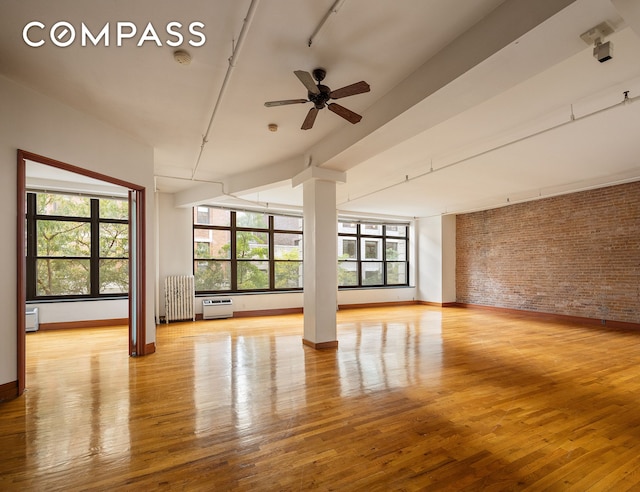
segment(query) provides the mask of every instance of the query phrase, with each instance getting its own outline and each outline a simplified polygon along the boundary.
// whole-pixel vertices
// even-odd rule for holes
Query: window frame
[[[88,196],[83,194],[60,192],[51,192],[40,190],[27,190],[26,199],[26,302],[32,302],[58,300],[128,298],[131,287],[129,283],[127,292],[113,293],[100,293],[100,265],[103,260],[117,260],[130,261],[130,255],[124,256],[100,256],[100,229],[102,224],[130,224],[128,219],[100,218],[100,200],[113,199],[128,201],[124,198]],[[37,269],[38,261],[47,259],[58,260],[89,260],[89,294],[37,295]],[[50,221],[88,223],[90,227],[90,254],[86,256],[58,256],[38,255],[38,221]],[[90,214],[84,217],[67,215],[37,214],[37,194],[78,196],[89,198],[90,202]],[[127,234],[127,253],[129,251],[130,229]]]
[[[254,211],[230,210],[230,225],[213,225],[196,223],[196,217],[199,212],[197,208],[204,207],[221,210],[220,207],[205,205],[195,206],[192,215],[193,246],[192,250],[193,258],[192,266],[194,276],[197,275],[196,266],[197,262],[228,262],[230,273],[229,289],[213,289],[199,290],[196,282],[196,295],[227,294],[237,294],[259,292],[294,292],[303,290],[302,282],[304,249],[303,244],[304,239],[303,226],[298,229],[291,229],[275,228],[275,217],[290,217],[302,220],[299,216],[275,213],[264,213],[267,219],[267,224],[263,227],[251,227],[237,224],[238,213],[248,212],[253,213],[260,213]],[[196,243],[196,230],[221,231],[229,231],[229,247],[230,253],[229,258],[220,258],[213,256],[209,258],[195,257]],[[246,232],[254,234],[266,234],[266,242],[267,254],[265,258],[238,258],[237,244],[238,233]],[[267,287],[251,288],[239,288],[238,275],[240,264],[251,263],[267,263]],[[301,255],[300,259],[282,259],[276,258],[276,249],[275,238],[277,234],[300,235],[300,247]],[[276,273],[277,267],[286,264],[298,264],[300,272],[301,287],[276,287]]]
[[[338,232],[338,243],[343,239],[348,240],[356,239],[356,258],[338,258],[338,273],[341,269],[340,264],[348,264],[355,265],[357,284],[347,285],[340,285],[340,276],[338,276],[338,289],[343,290],[397,287],[409,287],[409,240],[410,228],[408,223],[379,223],[367,221],[356,222],[348,219],[339,219],[337,222],[355,225],[355,231]],[[367,264],[374,265],[382,265],[382,282],[370,284],[365,282]],[[399,244],[401,240],[405,243],[404,260],[393,259],[387,258],[387,244],[391,242]],[[404,273],[405,283],[389,283],[388,273],[390,264],[404,265]],[[367,258],[367,241],[381,241],[381,257]],[[405,236],[399,236],[396,232],[399,225],[405,228]],[[370,226],[380,226],[382,231],[367,233],[368,227],[373,231],[377,231]],[[340,243],[337,248],[340,252]]]

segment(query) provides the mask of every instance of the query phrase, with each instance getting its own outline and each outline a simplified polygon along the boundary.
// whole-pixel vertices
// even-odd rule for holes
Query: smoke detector
[[[173,54],[174,60],[178,63],[186,66],[190,64],[192,59],[190,54],[187,52],[183,50],[176,50]]]

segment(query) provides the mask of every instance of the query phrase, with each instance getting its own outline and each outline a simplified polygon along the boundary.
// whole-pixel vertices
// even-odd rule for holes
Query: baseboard
[[[90,320],[83,321],[67,322],[43,323],[39,323],[39,330],[43,331],[52,330],[65,329],[88,328],[108,327],[128,325],[129,321],[128,318],[118,318],[116,319]]]
[[[0,385],[0,402],[11,400],[16,398],[19,396],[18,391],[18,381],[13,381]]]
[[[303,345],[319,350],[324,349],[337,348],[338,346],[338,341],[332,341],[316,343],[306,339],[302,340]]]
[[[486,310],[489,311],[528,316],[533,318],[563,321],[561,322],[575,323],[605,327],[625,330],[640,330],[640,323],[627,322],[612,320],[598,319],[553,313],[550,313],[492,306],[464,303],[454,303],[457,307]]]
[[[337,307],[340,309],[355,309],[366,308],[389,307],[415,305],[419,303],[419,301],[412,300],[410,301],[393,301],[385,302],[363,303],[345,304],[341,304]]]
[[[392,307],[416,305],[424,305],[440,307],[452,307],[458,304],[454,302],[442,303],[429,302],[425,301],[408,300],[406,301],[394,301],[366,303],[340,304],[337,308],[342,310],[383,307]],[[303,314],[303,307],[298,307],[294,308],[271,309],[238,311],[234,311],[233,318],[268,316],[273,316],[293,314]],[[196,314],[196,320],[203,320],[203,314]]]
[[[426,301],[416,301],[417,304],[422,305],[437,307],[445,308],[446,307],[455,307],[459,305],[455,302],[443,302],[445,303]]]
[[[298,307],[296,308],[270,309],[260,310],[235,311],[233,317],[235,318],[248,317],[271,316],[283,315],[292,314],[299,314],[303,313],[303,307]]]
[[[155,342],[145,344],[144,353],[143,355],[148,355],[152,354],[156,352],[156,347]]]

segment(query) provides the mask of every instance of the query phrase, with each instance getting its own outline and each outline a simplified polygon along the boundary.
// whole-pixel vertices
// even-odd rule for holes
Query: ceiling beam
[[[439,113],[430,115],[426,120],[420,117],[409,133],[405,124],[389,125],[400,116],[411,118],[411,109],[417,107],[426,99],[438,93],[469,72],[574,2],[574,0],[508,0],[442,50],[364,112],[364,117],[360,124],[342,128],[310,149],[308,154],[314,165],[345,171],[365,160],[471,107],[504,90],[504,86],[497,87],[493,90],[458,93],[450,91],[444,105],[440,105]],[[563,58],[564,54],[551,52],[547,62],[549,66]],[[359,143],[354,152],[344,153]],[[577,42],[575,50],[584,47]],[[524,81],[524,76],[513,83]],[[529,76],[535,72],[533,67]],[[385,131],[379,131],[386,126]]]
[[[611,0],[612,3],[629,26],[630,26],[637,36],[640,36],[640,3],[636,0]]]

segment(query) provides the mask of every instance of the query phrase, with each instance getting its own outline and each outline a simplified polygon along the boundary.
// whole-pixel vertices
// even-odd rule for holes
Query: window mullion
[[[92,296],[99,296],[100,292],[100,233],[99,210],[99,200],[95,199],[91,199],[91,204],[90,231],[91,237],[90,278],[90,291]]]
[[[386,227],[384,224],[382,227],[382,265],[383,273],[382,271],[383,285],[387,286],[388,281],[387,274],[387,269],[386,246]]]
[[[35,298],[36,292],[36,271],[37,239],[37,223],[35,218],[36,206],[36,193],[27,193],[27,203],[26,232],[27,236],[26,263],[26,283],[27,289],[26,296],[28,300]]]
[[[268,252],[269,286],[270,291],[275,289],[275,257],[274,246],[275,242],[274,235],[274,218],[271,214],[268,217]]]
[[[356,224],[356,251],[357,273],[357,280],[358,278],[357,286],[362,288],[362,274],[363,270],[361,248],[362,248],[361,229],[361,224]]]
[[[237,256],[237,236],[236,215],[237,215],[235,211],[230,211],[230,237],[231,249],[230,253],[231,269],[231,290],[235,292],[238,288],[237,275],[238,271]]]

